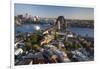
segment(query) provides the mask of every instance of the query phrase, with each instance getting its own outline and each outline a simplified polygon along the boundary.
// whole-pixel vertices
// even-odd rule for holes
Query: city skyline
[[[90,20],[94,20],[94,9],[92,8],[76,7],[72,7],[64,6],[54,6],[50,5],[52,6],[48,5],[39,5],[25,4],[15,4],[14,8],[15,12],[15,16],[18,15],[23,14],[21,15],[25,15],[27,13],[32,16],[49,17],[47,18],[57,18],[59,16],[63,16],[68,19],[77,19]]]

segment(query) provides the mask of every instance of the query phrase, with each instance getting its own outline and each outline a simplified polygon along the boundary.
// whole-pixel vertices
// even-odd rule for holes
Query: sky
[[[27,12],[29,15],[36,16],[44,17],[51,18],[57,18],[59,16],[63,16],[68,19],[81,19],[90,20],[94,20],[94,9],[92,8],[87,8],[79,7],[75,7],[61,6],[57,6],[43,5],[39,5],[25,4],[15,4],[14,6],[15,16],[18,15],[23,14],[21,15],[25,15]]]

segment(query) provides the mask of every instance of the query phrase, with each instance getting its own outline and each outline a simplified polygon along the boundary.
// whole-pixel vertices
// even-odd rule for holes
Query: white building
[[[23,53],[23,50],[20,48],[16,49],[15,48],[15,53],[13,54],[18,55]]]

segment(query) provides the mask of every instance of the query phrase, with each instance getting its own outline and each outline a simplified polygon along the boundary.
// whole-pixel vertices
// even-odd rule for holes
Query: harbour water
[[[90,37],[94,38],[94,29],[90,28],[68,28],[67,30],[72,32],[76,34],[77,35],[79,35],[85,37]]]
[[[39,26],[41,30],[44,30],[50,26],[49,24],[24,24],[20,26],[16,26],[15,29],[15,33],[17,34],[19,32],[24,32],[22,33],[27,32],[32,32],[36,31],[36,28],[34,27]],[[83,36],[84,37],[85,36],[94,38],[94,29],[88,28],[68,28],[65,30],[75,33],[77,35]]]

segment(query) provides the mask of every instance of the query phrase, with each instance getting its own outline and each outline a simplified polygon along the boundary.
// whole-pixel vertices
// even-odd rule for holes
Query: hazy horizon
[[[50,5],[52,6],[48,5],[39,5],[25,4],[15,4],[14,8],[15,12],[15,17],[17,15],[21,15],[19,14],[25,15],[27,13],[32,16],[38,16],[42,17],[46,18],[44,17],[51,18],[57,18],[59,16],[63,16],[67,19],[72,19],[87,20],[94,20],[94,9],[92,8],[76,7],[72,7],[62,6],[54,6]]]

